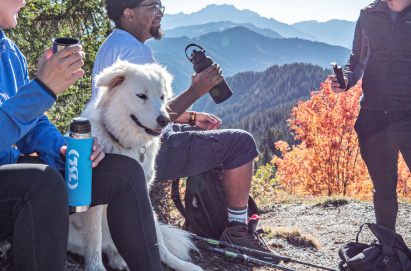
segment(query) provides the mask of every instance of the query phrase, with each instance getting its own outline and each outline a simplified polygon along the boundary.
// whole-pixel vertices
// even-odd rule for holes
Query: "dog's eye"
[[[161,96],[161,100],[164,100],[164,96],[165,95]]]
[[[135,95],[141,99],[146,100],[147,98],[148,97],[144,94],[137,94]]]

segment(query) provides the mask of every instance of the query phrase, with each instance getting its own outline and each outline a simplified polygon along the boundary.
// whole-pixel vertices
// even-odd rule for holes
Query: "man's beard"
[[[164,33],[161,28],[162,27],[153,27],[150,29],[150,33],[152,37],[156,40],[160,40],[163,39],[164,35]]]

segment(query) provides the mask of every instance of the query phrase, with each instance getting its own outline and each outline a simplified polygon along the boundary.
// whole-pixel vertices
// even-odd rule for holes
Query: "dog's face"
[[[104,70],[95,78],[96,84],[99,89],[96,105],[102,108],[102,117],[105,123],[114,127],[106,127],[110,130],[133,129],[127,132],[144,133],[153,136],[159,136],[164,128],[170,123],[169,116],[166,109],[167,104],[171,97],[171,86],[172,78],[165,68],[157,64],[138,65],[119,60],[112,66]]]

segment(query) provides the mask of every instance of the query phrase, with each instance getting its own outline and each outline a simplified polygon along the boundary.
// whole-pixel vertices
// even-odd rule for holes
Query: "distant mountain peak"
[[[216,7],[223,6],[221,7],[226,7],[234,9],[236,9],[234,5],[224,4],[219,5],[217,4],[209,4],[211,5],[207,5],[206,8],[213,7],[213,8]]]
[[[245,9],[241,10],[237,8],[233,5],[225,4],[217,5],[219,4],[212,4],[208,5],[196,13],[202,13],[215,12],[224,14],[228,15],[235,14],[240,14],[243,16],[249,17],[252,16],[256,16],[261,17],[259,14],[248,9]],[[225,12],[230,12],[228,13]]]
[[[225,30],[220,33],[224,34],[228,34],[235,33],[235,34],[242,33],[242,34],[249,33],[255,35],[264,36],[260,34],[255,32],[244,26],[236,26]]]
[[[212,22],[229,21],[239,24],[250,23],[257,27],[269,29],[284,37],[296,37],[315,41],[319,40],[314,36],[306,33],[294,27],[284,23],[279,22],[272,18],[261,17],[258,13],[247,9],[240,10],[233,5],[224,4],[220,5],[212,4],[196,12],[189,14],[165,15],[162,21],[164,30],[172,29],[177,27],[195,25],[201,25]]]
[[[219,4],[209,4],[211,5],[207,5],[204,9],[217,8],[222,8],[226,10],[230,10],[228,9],[239,11],[246,11],[253,12],[247,9],[245,9],[241,10],[237,8],[233,5],[225,4],[217,5]],[[255,13],[254,11],[253,13]]]
[[[262,35],[272,38],[284,38],[279,34],[271,29],[265,28],[261,28],[257,27],[250,23],[243,23],[239,24],[228,21],[222,21],[218,22],[212,22],[204,24],[187,26],[178,27],[173,29],[165,30],[165,37],[178,37],[187,36],[192,38],[214,32],[220,32],[238,26],[242,26],[247,28]]]

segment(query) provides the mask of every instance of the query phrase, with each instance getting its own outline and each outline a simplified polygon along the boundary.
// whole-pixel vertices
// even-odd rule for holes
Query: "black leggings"
[[[45,164],[26,164],[36,162],[42,162],[37,158],[28,156],[29,160],[20,160],[19,164],[13,165],[0,166],[0,241],[13,236],[13,246],[15,270],[64,270],[67,246],[69,218],[67,193],[63,178],[59,172]],[[106,154],[106,156],[93,171],[92,206],[108,204],[107,215],[109,227],[112,238],[118,250],[132,271],[137,270],[162,270],[155,229],[154,219],[145,180],[144,173],[140,165],[132,159],[121,155]]]
[[[358,137],[362,157],[366,164],[374,186],[374,205],[377,224],[391,230],[395,231],[396,220],[398,211],[397,192],[396,192],[398,180],[398,162],[399,152],[400,150],[407,165],[411,169],[411,114],[383,114],[385,113],[361,109],[355,125],[356,130]]]

